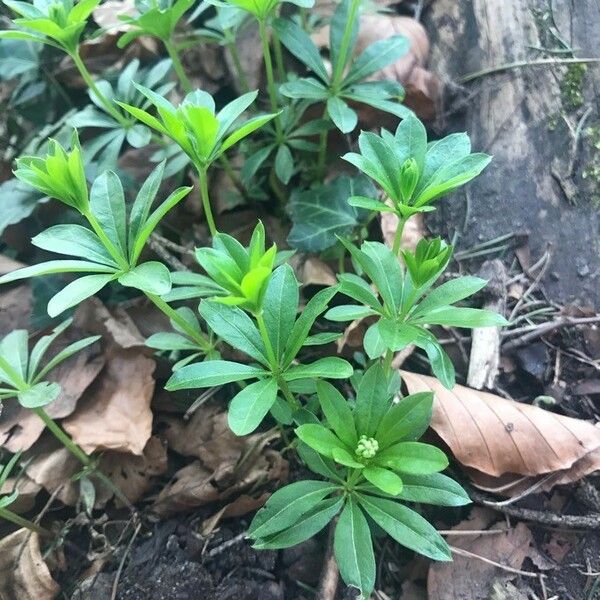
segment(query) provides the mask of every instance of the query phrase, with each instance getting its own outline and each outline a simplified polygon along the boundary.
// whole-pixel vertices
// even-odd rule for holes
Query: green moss
[[[584,101],[582,90],[583,82],[587,69],[586,64],[573,64],[568,67],[566,73],[561,82],[561,97],[564,108],[568,111],[572,111],[578,109],[583,105]]]
[[[582,178],[589,183],[590,191],[590,200],[593,206],[597,208],[600,207],[600,126],[588,127],[585,131],[585,139],[590,151],[590,155],[589,160],[582,172]]]

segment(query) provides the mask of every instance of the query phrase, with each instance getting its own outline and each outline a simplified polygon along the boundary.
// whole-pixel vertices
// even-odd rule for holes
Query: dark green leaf
[[[353,368],[346,360],[336,357],[325,357],[311,363],[302,365],[292,366],[285,370],[282,377],[287,381],[292,381],[305,378],[318,378],[345,379],[351,377],[353,373]]]
[[[228,383],[256,378],[267,374],[263,369],[230,361],[214,360],[184,366],[172,375],[165,387],[168,391],[174,391],[184,389],[189,389],[211,387]]]
[[[428,427],[430,422],[434,395],[430,392],[422,392],[410,395],[400,400],[397,404],[393,404],[383,417],[380,423],[375,436],[380,444],[380,449],[384,449],[388,446],[399,441],[419,439]]]
[[[462,487],[456,482],[450,478],[440,473],[425,475],[411,475],[407,474],[402,477],[404,486],[399,495],[399,499],[410,502],[431,504],[441,506],[462,506],[470,503],[471,501],[468,495]]]
[[[370,437],[374,435],[384,414],[386,413],[391,405],[390,398],[388,392],[388,381],[382,366],[380,363],[376,363],[364,373],[359,383],[357,393],[355,411],[355,417],[359,435],[366,435]]]
[[[228,422],[229,426],[234,433],[239,436],[247,435],[255,430],[262,421],[271,408],[275,401],[278,389],[275,379],[266,379],[261,381],[255,382],[247,386],[243,389],[233,398],[229,407],[228,418]]]
[[[335,387],[329,383],[324,381],[317,381],[317,391],[321,407],[326,418],[330,426],[339,438],[351,448],[356,446],[358,439],[357,433],[354,424],[353,414],[347,401]]]

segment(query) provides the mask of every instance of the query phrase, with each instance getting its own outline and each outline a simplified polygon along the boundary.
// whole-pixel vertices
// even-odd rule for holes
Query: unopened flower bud
[[[356,448],[355,454],[361,458],[370,459],[374,457],[379,449],[379,445],[376,439],[372,438],[369,438],[365,435],[361,435]]]
[[[407,158],[403,164],[400,171],[400,189],[403,202],[408,203],[411,199],[418,182],[420,174],[418,164],[414,158]]]

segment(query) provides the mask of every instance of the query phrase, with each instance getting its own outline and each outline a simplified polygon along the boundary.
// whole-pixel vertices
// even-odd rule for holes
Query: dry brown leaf
[[[300,259],[298,266],[295,270],[300,282],[305,286],[309,285],[326,286],[335,286],[337,282],[334,272],[326,263],[317,257],[303,255],[304,260]]]
[[[529,476],[534,476],[568,469],[600,447],[600,429],[585,421],[558,415],[537,407],[511,401],[495,395],[457,385],[451,391],[446,389],[434,378],[408,372],[400,371],[410,393],[433,390],[435,398],[431,427],[449,447],[456,459],[462,464],[495,477],[508,473]]]
[[[33,296],[29,285],[22,285],[8,290],[3,290],[0,296],[0,339],[15,329],[29,329]],[[3,274],[1,268],[0,274]]]
[[[154,374],[155,362],[133,350],[121,350],[116,352],[108,359],[106,368],[97,382],[74,413],[63,422],[63,427],[87,454],[97,450],[111,450],[141,455],[151,434],[152,418],[150,404],[154,390]]]
[[[20,529],[0,540],[0,596],[0,600],[53,600],[60,591],[60,587],[53,579],[40,551],[40,542],[38,534],[32,533],[25,529]]]
[[[402,234],[401,247],[404,250],[414,250],[417,244],[425,235],[425,227],[422,213],[417,213],[409,218],[405,224]],[[394,213],[386,212],[382,212],[380,221],[382,233],[384,241],[390,248],[393,246],[394,239],[398,228],[398,218]]]
[[[106,0],[94,10],[92,14],[95,22],[102,28],[112,34],[121,33],[130,30],[131,26],[120,20],[118,16],[125,15],[134,17],[138,12],[135,6],[134,0]]]
[[[203,505],[231,499],[255,486],[273,480],[283,479],[287,474],[287,463],[278,453],[265,448],[274,437],[269,434],[259,434],[243,437],[234,436],[227,424],[227,415],[216,407],[204,406],[195,412],[189,423],[185,424],[180,419],[169,417],[162,418],[160,425],[164,426],[164,435],[171,449],[186,456],[193,456],[199,459],[179,470],[171,483],[161,490],[152,510],[162,517]]]
[[[520,569],[526,557],[542,564],[543,560],[533,545],[533,535],[525,523],[518,523],[514,528],[506,530],[506,525],[501,522],[489,528],[490,512],[474,509],[469,519],[458,524],[452,531],[473,530],[504,530],[499,534],[452,536],[448,540],[451,545],[486,558],[514,569]],[[517,575],[475,558],[462,556],[455,553],[452,562],[437,562],[431,564],[427,578],[428,600],[455,600],[459,599],[480,600],[488,600],[492,586],[499,581],[504,582],[514,579]]]
[[[242,494],[232,502],[227,504],[211,517],[203,522],[202,527],[202,535],[209,535],[216,528],[223,518],[240,517],[257,510],[265,504],[271,494],[263,493],[256,498],[246,494]]]

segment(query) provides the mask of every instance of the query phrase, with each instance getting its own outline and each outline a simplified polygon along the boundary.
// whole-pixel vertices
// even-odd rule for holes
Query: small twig
[[[543,256],[545,260],[534,280],[523,294],[516,304],[511,313],[508,319],[510,322],[518,312],[519,309],[523,304],[529,295],[537,288],[539,284],[546,272],[550,264],[551,254],[547,249]]]
[[[441,535],[452,536],[480,536],[495,535],[507,532],[509,529],[491,529],[487,530],[437,530]]]
[[[323,569],[321,573],[317,595],[317,600],[334,600],[339,582],[339,569],[334,554],[334,533],[337,520],[333,520],[329,527],[329,531],[326,554]]]
[[[546,525],[567,528],[596,530],[600,529],[600,514],[591,514],[583,516],[577,515],[565,515],[511,506],[501,506],[491,505],[490,508],[497,510],[506,515],[512,516],[524,520]],[[476,502],[488,506],[489,499],[474,490],[470,490],[470,497]]]
[[[244,531],[236,536],[224,542],[218,546],[212,549],[208,553],[208,557],[212,558],[220,554],[226,550],[239,543],[245,540],[248,532]]]
[[[473,558],[497,567],[503,570],[523,576],[538,578],[542,574],[517,569],[497,562],[482,556],[454,546],[449,546],[452,552],[461,556],[468,558]]]
[[[457,83],[463,84],[485,76],[502,72],[526,67],[547,66],[557,66],[575,64],[583,64],[596,63],[600,62],[600,58],[567,58],[565,59],[541,59],[530,61],[525,60],[508,63],[493,67],[486,68],[476,72],[458,78]]]
[[[545,484],[558,476],[559,472],[554,472],[543,477],[527,488],[522,492],[506,500],[497,502],[491,501],[484,501],[483,503],[487,506],[494,508],[505,506],[508,506],[515,503],[533,493]]]
[[[156,234],[152,234],[148,240],[148,246],[165,262],[175,270],[180,271],[189,271],[189,269],[177,258],[169,252],[166,249],[158,240]]]
[[[142,526],[141,521],[136,527],[132,536],[129,541],[124,553],[120,561],[118,568],[116,572],[115,577],[112,588],[111,600],[115,600],[117,596],[118,586],[121,574],[124,567],[125,562],[130,553],[133,544]]]

